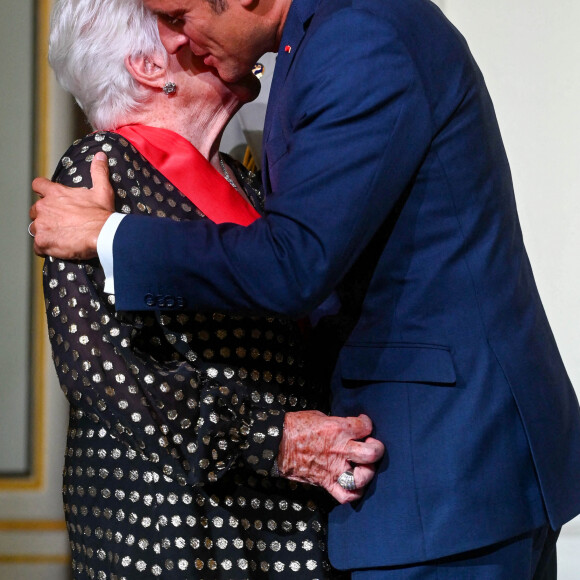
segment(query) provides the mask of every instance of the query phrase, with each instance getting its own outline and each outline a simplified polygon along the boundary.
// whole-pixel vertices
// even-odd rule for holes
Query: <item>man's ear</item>
[[[161,88],[166,79],[166,63],[162,56],[156,54],[151,56],[139,55],[130,55],[125,58],[125,67],[134,79],[139,83],[143,85],[155,88]]]

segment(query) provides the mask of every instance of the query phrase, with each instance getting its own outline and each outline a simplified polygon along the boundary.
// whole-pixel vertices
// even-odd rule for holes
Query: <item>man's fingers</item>
[[[41,198],[45,196],[48,190],[50,190],[52,182],[44,177],[38,177],[33,180],[32,184],[32,188],[35,193]]]
[[[112,211],[114,211],[114,193],[109,180],[109,171],[108,160],[106,154],[102,152],[98,152],[92,160],[90,170],[92,182],[92,189],[97,196],[104,207],[108,207]]]
[[[106,154],[102,152],[97,152],[94,156],[92,161],[90,170],[94,188],[96,185],[103,186],[107,182],[108,184],[108,177],[109,173],[108,166],[108,162]]]

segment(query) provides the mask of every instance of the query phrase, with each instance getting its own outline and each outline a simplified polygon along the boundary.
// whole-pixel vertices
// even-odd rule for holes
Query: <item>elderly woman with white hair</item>
[[[114,295],[105,292],[103,271],[98,261],[70,262],[47,258],[44,270],[46,309],[55,366],[70,407],[63,492],[75,579],[196,578],[312,578],[337,577],[326,560],[324,503],[330,498],[322,490],[291,482],[271,474],[285,412],[320,407],[321,392],[306,381],[301,333],[295,322],[273,317],[255,318],[183,311],[179,296],[146,296],[159,307],[159,312],[125,313],[116,311]],[[248,224],[260,216],[260,192],[254,176],[218,150],[225,125],[243,103],[256,97],[260,85],[253,75],[236,84],[225,84],[186,47],[169,57],[160,43],[155,18],[136,0],[58,0],[52,15],[49,59],[60,83],[75,96],[96,132],[76,141],[62,158],[53,180],[83,189],[91,186],[90,162],[99,151],[107,153],[117,210],[180,220],[204,219]]]

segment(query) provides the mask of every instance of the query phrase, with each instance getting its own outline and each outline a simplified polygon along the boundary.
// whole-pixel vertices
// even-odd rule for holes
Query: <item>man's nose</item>
[[[183,46],[189,44],[189,38],[184,33],[169,26],[159,19],[158,24],[160,38],[162,43],[169,54],[175,54]]]

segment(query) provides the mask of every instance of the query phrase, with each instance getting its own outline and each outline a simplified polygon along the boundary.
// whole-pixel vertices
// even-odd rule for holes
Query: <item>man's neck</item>
[[[275,0],[279,11],[278,26],[276,32],[276,43],[272,51],[276,53],[279,49],[285,25],[291,5],[293,0]]]

